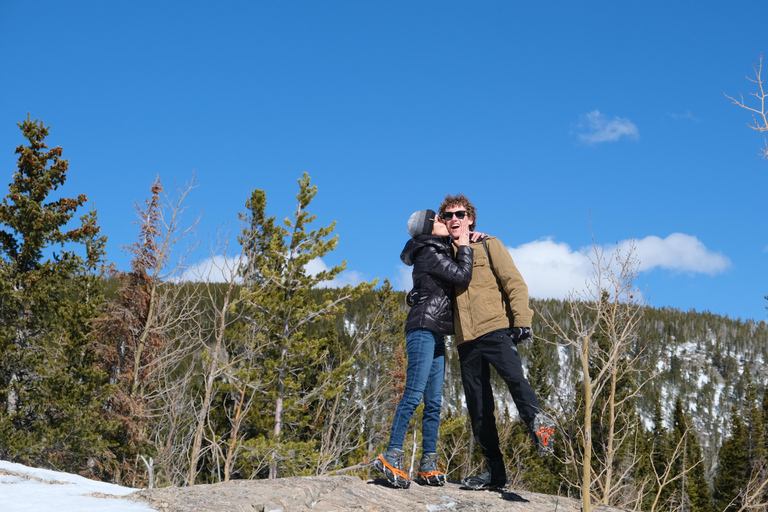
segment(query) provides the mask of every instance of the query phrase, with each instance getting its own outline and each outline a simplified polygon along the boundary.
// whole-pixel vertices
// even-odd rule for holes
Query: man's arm
[[[533,318],[533,312],[529,306],[529,300],[528,287],[508,251],[501,241],[492,237],[487,240],[487,245],[493,264],[494,269],[508,297],[514,318],[514,327],[531,327]]]

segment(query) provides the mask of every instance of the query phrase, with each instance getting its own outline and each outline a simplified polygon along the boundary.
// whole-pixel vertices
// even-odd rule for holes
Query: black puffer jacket
[[[406,265],[413,266],[413,293],[417,298],[408,315],[405,326],[405,332],[415,329],[425,329],[440,334],[452,334],[454,330],[453,315],[454,287],[468,287],[472,276],[473,260],[473,250],[468,246],[460,246],[457,251],[456,260],[452,256],[450,238],[431,235],[423,235],[407,241],[400,258]]]

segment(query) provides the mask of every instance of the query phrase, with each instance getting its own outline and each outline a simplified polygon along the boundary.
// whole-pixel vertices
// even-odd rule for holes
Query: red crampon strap
[[[406,480],[409,480],[407,476],[402,470],[392,467],[381,455],[376,458],[381,461],[383,465],[396,475]]]
[[[426,473],[418,471],[419,476],[426,479],[444,474],[441,471],[437,470]]]
[[[554,427],[542,426],[536,434],[541,440],[543,446],[547,446],[550,438],[554,433]]]

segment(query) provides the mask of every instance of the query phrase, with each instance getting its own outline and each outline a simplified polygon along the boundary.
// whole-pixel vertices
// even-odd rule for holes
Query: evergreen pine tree
[[[662,405],[657,395],[653,404],[653,426],[650,432],[650,436],[646,441],[646,446],[651,449],[648,453],[647,461],[650,468],[648,483],[645,496],[643,500],[643,510],[650,510],[654,500],[658,491],[658,484],[656,476],[662,474],[669,463],[671,456],[669,435],[664,423]],[[661,495],[658,500],[663,503],[669,498],[669,490],[663,490]]]
[[[629,493],[634,499],[626,501],[633,502],[635,509],[644,510],[648,510],[652,501],[649,492],[649,487],[654,486],[655,480],[653,469],[651,465],[651,460],[649,456],[652,452],[652,438],[650,432],[646,431],[643,423],[637,415],[632,422],[633,427],[629,437],[632,447],[632,452],[631,457],[635,459],[635,463],[627,478],[632,484]]]
[[[508,446],[505,455],[508,461],[518,457],[519,451],[520,466],[519,470],[529,490],[542,493],[557,494],[561,483],[560,473],[565,470],[565,466],[561,461],[566,460],[562,439],[554,445],[555,457],[542,458],[538,456],[535,446],[530,442],[530,436],[524,423],[517,418],[512,426],[511,437],[513,441]],[[558,368],[557,354],[550,351],[551,346],[542,339],[534,338],[532,342],[519,345],[522,354],[526,355],[530,363],[527,373],[527,377],[537,397],[542,404],[548,403],[552,390],[552,374],[550,368]],[[553,375],[558,375],[559,371],[555,371]]]
[[[746,419],[747,435],[747,449],[751,467],[759,467],[763,465],[766,455],[766,448],[764,440],[765,435],[762,410],[758,407],[757,394],[757,387],[752,378],[751,371],[751,365],[747,364],[744,370],[744,374],[746,381],[744,408],[744,415]]]
[[[752,379],[751,364],[746,364],[743,374],[745,376],[746,384],[744,406],[744,415],[746,419],[747,450],[749,461],[749,479],[754,482],[762,482],[768,480],[768,468],[766,458],[765,430],[762,407],[758,406],[757,385]],[[749,497],[750,503],[763,503],[767,494],[765,490],[756,491],[754,486],[748,492],[755,494]]]
[[[768,387],[767,385],[763,392],[763,397],[761,407],[762,428],[763,438],[762,442],[764,449],[768,450]]]
[[[549,350],[549,344],[542,339],[534,338],[531,344],[521,344],[520,348],[521,354],[525,354],[530,362],[530,366],[527,373],[527,377],[537,397],[541,403],[548,403],[552,388],[552,384],[551,373],[548,367],[553,361],[556,368],[557,362],[556,354],[551,354]],[[555,371],[556,376],[559,372]]]
[[[714,480],[714,490],[713,495],[715,503],[715,509],[719,511],[735,511],[740,509],[739,495],[746,486],[749,478],[750,467],[747,447],[748,437],[745,426],[736,408],[733,406],[731,414],[730,436],[724,440],[718,454],[717,470]]]
[[[102,417],[102,406],[111,389],[107,384],[107,374],[100,369],[88,325],[103,305],[102,278],[105,238],[100,234],[95,211],[81,216],[76,226],[70,224],[78,209],[87,201],[86,197],[49,199],[50,195],[65,183],[68,166],[60,147],[49,150],[44,141],[50,131],[42,122],[28,120],[18,124],[29,144],[17,148],[18,162],[8,194],[0,205],[0,365],[0,458],[103,477],[111,454],[102,434],[112,428]]]
[[[711,512],[712,508],[711,501],[711,494],[706,479],[705,468],[700,445],[688,417],[683,410],[682,400],[679,395],[676,399],[673,414],[671,442],[676,446],[682,439],[683,449],[680,455],[674,462],[673,475],[684,475],[670,486],[670,494],[675,494],[678,510],[684,512]]]
[[[243,299],[249,309],[256,336],[262,337],[271,348],[262,363],[264,380],[272,384],[257,410],[260,418],[254,418],[261,432],[260,449],[269,451],[269,478],[275,478],[279,475],[307,473],[316,461],[316,434],[308,431],[314,405],[322,398],[328,399],[340,390],[352,363],[350,358],[329,372],[322,364],[328,354],[328,340],[308,333],[308,326],[320,320],[330,320],[343,311],[344,303],[372,288],[373,284],[363,283],[355,288],[348,286],[334,292],[328,291],[320,302],[312,299],[311,290],[335,277],[345,269],[345,263],[311,275],[306,268],[310,262],[331,252],[337,246],[337,236],[331,237],[336,224],[309,231],[308,227],[316,218],[306,210],[317,192],[306,173],[299,181],[298,206],[293,218],[286,218],[283,226],[276,225],[273,217],[266,217],[266,196],[263,190],[255,190],[246,205],[250,213],[243,217],[247,223],[240,240],[246,245],[251,279],[243,293]]]

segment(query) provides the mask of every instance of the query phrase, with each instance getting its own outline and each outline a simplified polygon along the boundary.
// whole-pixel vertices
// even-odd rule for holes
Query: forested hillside
[[[392,416],[405,383],[404,296],[385,281],[327,289],[345,264],[311,275],[307,264],[337,248],[333,225],[315,228],[310,206],[317,191],[306,174],[298,181],[297,209],[283,223],[266,214],[267,192],[257,189],[244,197],[237,242],[224,237],[211,250],[211,264],[206,270],[191,275],[183,251],[191,231],[180,216],[188,187],[169,200],[159,178],[136,209],[140,222],[129,271],[110,267],[95,211],[79,213],[87,198],[49,198],[65,181],[68,166],[60,148],[49,150],[43,141],[49,130],[40,122],[27,120],[20,125],[29,145],[18,147],[19,165],[0,210],[0,458],[134,486],[190,485],[231,480],[326,474],[342,471],[368,478],[371,461],[385,448]],[[600,286],[592,296],[565,301],[533,299],[535,339],[521,346],[528,376],[543,404],[558,421],[555,457],[539,459],[503,385],[495,381],[498,424],[513,487],[576,497],[588,493],[594,502],[652,511],[676,508],[699,511],[739,510],[765,499],[768,398],[766,391],[767,323],[735,320],[711,314],[645,307],[632,298],[630,256],[622,267],[630,272],[613,277],[616,289]],[[473,446],[453,341],[449,339],[438,452],[448,478],[457,480],[479,470],[483,462]],[[419,410],[404,447],[412,461],[419,456]]]
[[[620,475],[621,489],[612,496],[611,502],[625,506],[667,508],[682,500],[695,509],[722,510],[754,479],[763,474],[761,468],[768,417],[768,402],[765,398],[766,369],[764,352],[768,346],[768,323],[736,320],[709,313],[662,308],[642,307],[632,351],[640,356],[636,362],[638,372],[624,382],[625,395],[631,397],[618,421],[625,422],[624,444],[616,458],[614,474]],[[520,347],[531,383],[548,407],[558,411],[564,432],[580,421],[578,356],[545,328],[534,324],[536,340]],[[495,379],[499,427],[506,445],[510,468],[516,485],[544,492],[579,495],[577,479],[564,447],[560,446],[559,461],[539,461],[533,452],[502,380]],[[444,419],[441,431],[441,449],[450,475],[456,479],[476,471],[479,460],[473,454],[467,418],[463,414],[463,396],[457,354],[450,339],[444,391]],[[400,370],[403,345],[395,344],[376,354],[377,362],[367,359],[358,367],[352,388],[373,381],[385,371],[393,377],[392,387],[405,376]],[[356,326],[366,322],[363,311],[368,311],[379,292],[372,292],[349,304],[343,320],[337,320],[337,330],[353,332]],[[545,313],[562,325],[569,325],[568,304],[562,300],[531,300],[532,307],[540,314]],[[593,416],[593,442],[598,459],[604,455],[605,410],[598,408]],[[383,421],[378,442],[386,440],[388,423]],[[675,460],[665,484],[662,477],[671,459]],[[640,482],[646,483],[643,492],[629,490]],[[395,301],[405,310],[402,294]],[[595,465],[596,474],[601,474],[600,460]],[[698,476],[701,489],[692,490]],[[387,404],[388,416],[395,405]],[[738,453],[721,450],[724,445]],[[686,438],[685,448],[676,445]],[[350,459],[345,464],[352,465],[357,461]],[[695,462],[690,458],[698,450]]]
[[[640,387],[632,401],[629,415],[637,415],[634,436],[643,435],[644,440],[633,439],[635,445],[643,444],[646,456],[654,455],[658,460],[673,456],[675,436],[679,442],[683,422],[700,447],[702,460],[690,473],[700,472],[707,483],[706,498],[700,501],[708,506],[707,510],[721,510],[738,492],[714,485],[727,475],[743,486],[758,472],[746,468],[758,465],[764,449],[762,437],[768,423],[768,399],[765,392],[766,377],[765,352],[768,348],[768,323],[737,320],[705,312],[683,311],[670,308],[642,307],[633,351],[640,355],[637,374],[628,386]],[[578,359],[572,350],[557,344],[559,340],[544,328],[534,325],[535,341],[520,347],[531,383],[549,408],[560,410],[560,417],[571,423],[579,422]],[[517,421],[514,405],[502,381],[496,377],[494,384],[498,405],[500,431],[506,436],[508,456],[518,484],[539,491],[568,494],[579,493],[572,475],[572,486],[555,476],[571,472],[566,464],[546,464],[544,473]],[[456,478],[472,472],[466,459],[472,448],[463,411],[463,394],[456,350],[449,350],[444,390],[444,422],[441,439],[450,470],[457,471]],[[545,312],[562,325],[569,324],[565,301],[532,299],[531,304],[538,313]],[[734,429],[753,440],[729,443],[743,448],[740,475],[728,459],[720,460],[721,447],[734,439]],[[648,487],[653,487],[654,471],[626,449],[622,456],[635,471],[627,475],[629,482],[643,479],[643,470],[653,474]],[[669,484],[660,497],[670,503],[680,498],[681,484],[680,480]],[[601,416],[605,411],[595,413],[593,433],[596,453],[601,453]],[[354,325],[357,320],[350,309],[345,324]],[[614,503],[633,504],[628,494]],[[641,508],[649,509],[653,501],[646,497]],[[617,475],[627,470],[621,463],[617,463]],[[360,305],[371,300],[370,296],[359,300]],[[568,460],[567,454],[561,453],[562,460]],[[718,500],[710,500],[713,493]]]

